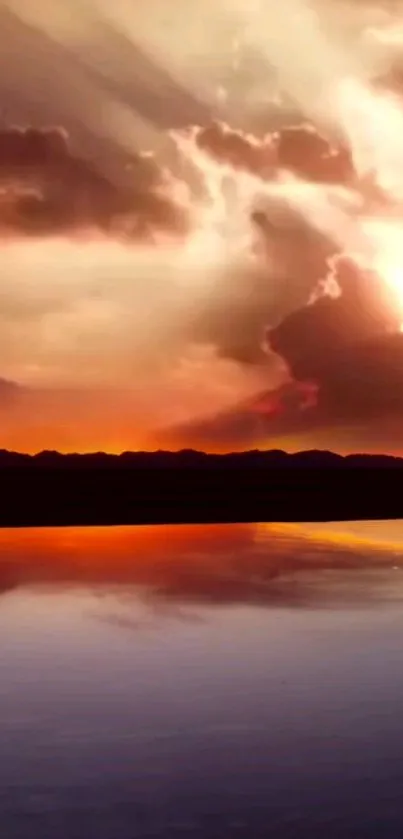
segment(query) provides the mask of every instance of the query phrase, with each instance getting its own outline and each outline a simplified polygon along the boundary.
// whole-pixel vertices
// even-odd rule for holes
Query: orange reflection
[[[362,548],[372,551],[382,550],[380,551],[403,553],[403,521],[365,521],[363,522],[344,522],[293,524],[280,524],[275,526],[279,533],[283,533],[298,538],[325,545],[332,545],[349,548]],[[256,526],[258,534],[265,536],[266,528],[271,534],[273,525],[264,523]]]
[[[387,532],[371,535],[371,523],[356,526],[348,532],[349,525],[323,525],[237,525],[82,528],[0,530],[0,588],[4,591],[17,587],[40,583],[82,585],[133,586],[152,596],[196,601],[217,602],[258,602],[264,605],[279,596],[281,581],[308,570],[364,568],[403,563],[403,523],[395,523],[394,535],[387,539]],[[383,523],[384,529],[391,525]]]

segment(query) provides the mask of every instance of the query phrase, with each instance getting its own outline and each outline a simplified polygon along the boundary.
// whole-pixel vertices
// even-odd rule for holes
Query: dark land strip
[[[258,522],[292,522],[403,518],[403,459],[385,456],[355,455],[342,457],[329,452],[309,451],[291,455],[280,451],[264,452],[257,451],[224,455],[210,455],[192,451],[143,453],[69,455],[47,452],[32,456],[2,451],[0,455],[0,527],[54,526]]]

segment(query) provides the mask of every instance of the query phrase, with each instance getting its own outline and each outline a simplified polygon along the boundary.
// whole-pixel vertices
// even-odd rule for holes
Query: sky
[[[403,142],[403,3],[283,0],[279,7],[268,0],[204,0],[202,17],[195,0],[41,0],[4,0],[0,5],[1,52],[0,57],[0,447],[34,452],[44,448],[74,451],[196,447],[212,451],[281,446],[290,450],[311,447],[403,453]]]

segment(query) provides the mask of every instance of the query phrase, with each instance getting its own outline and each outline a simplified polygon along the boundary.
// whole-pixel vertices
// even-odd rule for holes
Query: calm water
[[[403,836],[403,522],[313,526],[237,526],[0,531],[0,825],[4,839],[139,839],[145,837],[218,839],[282,837],[357,839]]]

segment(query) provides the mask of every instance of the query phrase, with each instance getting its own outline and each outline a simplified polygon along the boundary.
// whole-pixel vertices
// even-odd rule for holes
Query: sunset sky
[[[79,451],[193,446],[216,451],[256,447],[318,447],[403,453],[403,4],[330,0],[204,0],[203,4],[184,0],[4,0],[0,5],[0,318],[0,449]]]

